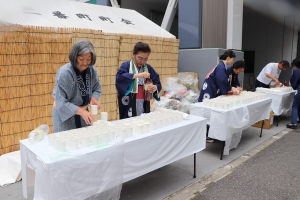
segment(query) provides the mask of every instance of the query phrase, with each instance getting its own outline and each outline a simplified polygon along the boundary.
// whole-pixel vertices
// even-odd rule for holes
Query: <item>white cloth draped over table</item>
[[[202,103],[196,103],[191,105],[190,111],[191,115],[195,115],[207,118],[210,126],[208,137],[222,141],[225,141],[225,146],[223,154],[228,155],[231,148],[236,148],[239,143],[241,138],[242,130],[247,128],[258,121],[263,120],[269,118],[271,102],[270,98],[258,101],[253,103],[238,107],[227,110],[207,107]]]
[[[115,200],[119,199],[123,180],[123,166],[124,140],[121,140],[108,148],[98,150],[93,147],[85,148],[82,152],[76,151],[63,153],[59,153],[47,144],[48,142],[46,138],[39,143],[33,145],[29,144],[28,140],[22,140],[20,143],[22,164],[23,192],[24,197],[27,198],[27,187],[34,185],[34,200],[56,199],[73,200],[80,200],[88,198],[91,200],[95,199],[108,199]],[[67,159],[50,160],[49,155],[53,154],[57,153],[57,156],[67,157]],[[31,169],[32,169],[36,172],[34,173]],[[30,173],[25,173],[29,171]]]
[[[181,122],[152,131],[147,134],[137,136],[127,139],[125,143],[124,160],[124,176],[123,181],[126,182],[147,173],[166,165],[197,152],[205,149],[206,143],[205,136],[206,138],[206,125],[207,121],[205,118],[194,116],[190,116],[190,119],[181,121]]]
[[[259,91],[260,93],[264,93],[268,95],[272,100],[272,102],[271,107],[274,113],[274,115],[278,116],[282,114],[284,113],[282,112],[287,112],[290,110],[291,110],[292,105],[295,93],[295,91],[293,91],[285,93],[275,93],[267,92]]]
[[[23,187],[23,194],[26,199],[28,186],[35,186],[34,191],[34,199],[83,199],[95,194],[99,195],[93,199],[108,199],[108,195],[116,194],[110,199],[117,199],[123,182],[128,181],[171,163],[185,157],[205,149],[206,142],[205,141],[206,127],[207,119],[196,116],[190,116],[189,119],[167,126],[125,139],[124,143],[120,143],[103,149],[96,149],[92,147],[81,148],[64,154],[70,153],[76,155],[63,160],[59,159],[56,161],[50,160],[49,155],[54,153],[58,153],[54,148],[49,146],[47,137],[37,144],[31,145],[28,140],[20,140],[22,165]]]

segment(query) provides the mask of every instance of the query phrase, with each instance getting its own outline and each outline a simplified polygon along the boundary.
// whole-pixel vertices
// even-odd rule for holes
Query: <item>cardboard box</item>
[[[269,119],[264,120],[263,130],[264,129],[269,129],[273,127],[274,117],[274,113],[272,110],[270,113]],[[261,128],[262,124],[262,121],[260,121],[256,123],[251,126],[256,127]]]

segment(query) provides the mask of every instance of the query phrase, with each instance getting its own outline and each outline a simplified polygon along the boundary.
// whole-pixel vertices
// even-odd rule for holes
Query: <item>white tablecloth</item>
[[[95,147],[82,148],[70,153],[81,154],[67,159],[61,159],[55,162],[49,159],[49,155],[55,151],[53,148],[48,146],[46,138],[38,144],[32,145],[26,140],[20,141],[22,166],[23,183],[23,192],[25,199],[27,196],[27,187],[31,186],[35,186],[34,195],[35,199],[47,199],[45,196],[50,195],[48,199],[78,199],[83,199],[84,195],[100,194],[103,191],[114,189],[116,190],[121,189],[119,183],[125,182],[152,171],[187,156],[205,149],[206,119],[204,118],[191,115],[189,119],[175,124],[151,131],[142,135],[136,135],[130,138],[125,139],[126,142],[103,149],[98,150],[92,149]],[[116,182],[114,185],[106,186],[106,183],[111,183],[112,180]],[[93,179],[101,179],[100,184]],[[121,163],[122,172],[118,171]],[[86,183],[85,179],[89,179],[91,181]],[[120,180],[119,173],[123,175]],[[94,167],[90,167],[93,162]],[[122,159],[119,158],[122,153]]]
[[[274,115],[278,116],[282,114],[282,113],[286,111],[286,112],[290,110],[292,106],[293,101],[295,93],[295,91],[293,91],[285,93],[272,93],[268,92],[258,91],[258,92],[266,94],[272,99],[272,102],[271,107],[274,113]]]
[[[204,106],[203,102],[199,103],[191,104],[190,111],[191,115],[195,115],[207,118],[210,125],[209,134],[207,135],[211,138],[216,139],[221,141],[225,141],[224,155],[228,155],[231,148],[236,148],[240,140],[241,136],[242,130],[249,127],[258,121],[263,120],[269,118],[271,102],[272,101],[270,98],[263,100],[242,106],[234,108],[227,110],[208,107]]]
[[[48,142],[46,137],[45,139],[38,143],[33,145],[27,140],[20,141],[20,145],[22,169],[22,178],[23,194],[26,199],[27,197],[27,188],[30,186],[34,186],[34,200],[50,200],[54,199],[57,200],[61,199],[68,200],[80,200],[88,198],[93,199],[110,199],[115,200],[119,199],[122,186],[123,174],[123,166],[124,140],[121,140],[109,147],[99,150],[93,147],[84,148],[66,153],[59,153],[47,144]],[[56,154],[57,160],[51,160],[48,155],[52,155]]]

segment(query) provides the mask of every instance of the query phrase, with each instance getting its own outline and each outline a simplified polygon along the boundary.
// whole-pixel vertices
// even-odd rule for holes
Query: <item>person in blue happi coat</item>
[[[150,102],[146,95],[144,85],[146,81],[151,81],[152,86],[147,87],[147,92],[153,94],[153,97],[158,101],[160,100],[159,93],[162,87],[160,80],[159,75],[152,66],[146,63],[150,55],[151,51],[150,47],[147,43],[139,42],[134,46],[132,57],[129,61],[124,62],[120,67],[116,75],[116,86],[118,93],[119,116],[121,120],[122,119],[141,115],[143,113],[150,113]]]
[[[227,50],[220,57],[221,62],[208,73],[205,77],[205,78],[200,94],[198,101],[198,102],[202,102],[205,98],[211,99],[216,97],[220,95],[225,95],[229,93],[235,94],[239,94],[241,89],[241,88],[232,87],[229,82],[230,67],[234,61],[234,60],[236,56],[234,52],[230,50]]]
[[[231,71],[229,68],[232,64],[233,63],[236,56],[234,52],[231,50],[227,50],[219,57],[221,61],[220,62],[217,66],[212,69],[205,77],[205,78],[200,94],[198,101],[198,102],[202,102],[205,98],[211,99],[216,97],[220,95],[233,94],[239,95],[241,88],[234,87],[230,85],[229,80],[229,76]],[[211,143],[215,141],[207,136],[206,141],[207,142]]]
[[[300,58],[297,59],[294,59],[291,64],[291,65],[293,68],[293,74],[290,79],[290,82],[293,89],[296,90],[292,106],[292,116],[291,123],[286,125],[287,128],[297,129],[297,119],[300,115],[299,111],[300,101]]]
[[[229,74],[229,82],[232,87],[236,87],[237,89],[241,91],[244,90],[240,87],[240,83],[238,78],[238,74],[244,71],[245,69],[245,62],[243,60],[239,60],[235,62],[232,67],[229,67],[228,70],[226,70]]]

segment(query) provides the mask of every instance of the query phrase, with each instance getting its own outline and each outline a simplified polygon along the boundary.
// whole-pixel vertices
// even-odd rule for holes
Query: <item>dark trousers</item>
[[[270,88],[270,86],[265,84],[261,82],[256,79],[255,86],[255,88],[259,87],[266,88]]]

